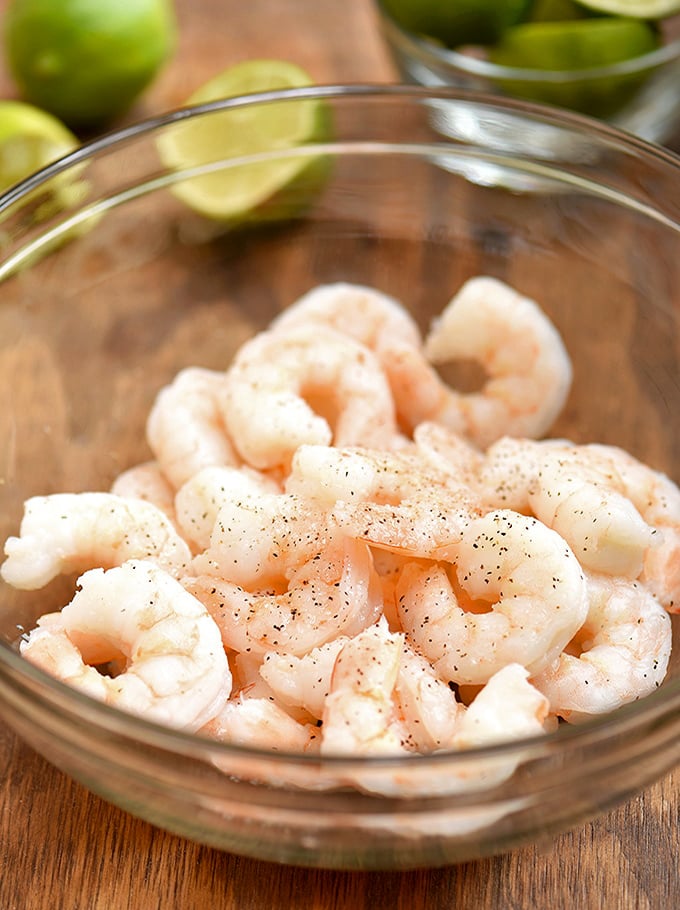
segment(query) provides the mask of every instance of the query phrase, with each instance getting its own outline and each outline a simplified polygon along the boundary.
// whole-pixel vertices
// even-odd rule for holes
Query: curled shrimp
[[[552,711],[572,723],[612,710],[649,694],[661,685],[666,673],[671,652],[672,632],[670,617],[651,592],[642,585],[630,580],[590,575],[588,579],[589,608],[585,622],[568,648],[550,665],[532,679],[532,683],[548,698]]]
[[[350,338],[323,326],[311,325],[280,331],[263,332],[253,338],[240,349],[227,373],[221,404],[225,422],[243,460],[257,469],[269,469],[288,465],[296,449],[304,443],[320,444],[393,446],[398,437],[393,399],[387,381],[376,357],[369,349]]]
[[[95,698],[122,709],[168,725],[194,731],[207,722],[221,710],[231,691],[231,675],[217,626],[199,601],[186,592],[179,582],[156,565],[142,560],[132,560],[110,570],[92,569],[82,575],[74,598],[57,614],[47,614],[21,645],[22,655],[45,671]],[[123,671],[112,678],[99,672],[95,666],[108,662],[122,663]]]
[[[420,753],[427,753],[451,747],[456,731],[465,708],[458,700],[454,691],[437,673],[427,659],[417,652],[405,640],[394,691],[400,715],[408,732],[407,748]]]
[[[405,753],[408,734],[400,720],[395,703],[394,694],[403,648],[403,634],[390,632],[385,621],[381,620],[347,642],[338,655],[333,669],[330,691],[325,702],[322,728],[321,753],[327,755],[382,755]]]
[[[471,516],[478,513],[475,499],[466,485],[423,465],[422,460],[409,451],[387,452],[364,448],[342,448],[318,446],[303,446],[296,452],[285,488],[309,499],[318,501],[328,508],[333,505],[328,519],[344,533],[362,540],[370,545],[416,556],[429,556],[440,547],[459,539]]]
[[[119,475],[114,481],[109,491],[114,495],[130,499],[140,499],[151,503],[164,512],[173,523],[175,518],[174,490],[162,472],[157,462],[149,461],[130,468]]]
[[[15,588],[34,589],[41,588],[58,575],[83,571],[92,567],[106,568],[119,565],[129,559],[151,559],[176,577],[186,572],[191,560],[191,552],[166,515],[150,502],[129,499],[109,493],[88,492],[34,497],[26,501],[19,537],[9,537],[5,544],[6,559],[0,568],[3,579]]]
[[[200,550],[205,550],[210,546],[211,536],[219,514],[220,508],[227,503],[238,501],[242,496],[255,495],[262,493],[276,493],[280,491],[279,485],[272,479],[253,469],[246,467],[212,466],[201,469],[188,480],[177,492],[175,499],[176,517],[177,523],[184,537]]]
[[[354,635],[375,621],[381,610],[380,588],[376,583],[368,548],[360,542],[341,538],[289,573],[286,591],[280,592],[250,592],[231,582],[209,576],[184,579],[186,587],[204,603],[219,627],[226,648],[263,655],[271,650],[298,655],[302,655],[340,635]]]
[[[389,358],[391,351],[403,345],[418,348],[423,344],[419,328],[406,309],[394,298],[371,287],[343,282],[316,286],[284,310],[270,325],[273,330],[287,330],[312,323],[329,326],[337,331],[349,336],[377,353],[381,360]]]
[[[297,753],[317,751],[319,732],[315,726],[297,721],[278,705],[266,698],[252,697],[240,695],[227,701],[219,713],[201,728],[198,732],[216,739],[236,745],[259,749]]]
[[[577,559],[559,535],[533,518],[501,509],[470,521],[460,542],[447,550],[447,558],[454,562],[455,588],[444,564],[425,565],[407,563],[397,584],[397,606],[402,625],[408,637],[429,660],[444,679],[467,684],[484,684],[498,670],[509,663],[521,663],[534,675],[552,662],[576,633],[586,617],[588,606],[585,578]]]
[[[424,362],[422,352],[423,340],[418,326],[404,307],[393,298],[372,288],[348,283],[335,283],[314,288],[293,304],[274,320],[271,326],[272,330],[285,330],[303,325],[315,324],[326,325],[366,346],[375,353],[394,392],[401,393],[402,372],[394,370],[396,381],[392,387],[393,366],[403,360]],[[395,397],[398,421],[408,432],[413,428],[410,419],[411,404],[407,396],[398,393]]]
[[[204,467],[219,465],[238,465],[240,461],[226,431],[218,404],[218,396],[225,382],[225,374],[198,367],[189,367],[179,372],[171,384],[160,390],[147,419],[146,433],[148,442],[163,472],[174,488],[178,488]]]
[[[193,569],[195,573],[226,579],[250,590],[279,587],[291,571],[313,558],[329,545],[334,533],[328,522],[327,511],[318,504],[293,494],[251,493],[223,501],[214,523],[209,548],[194,558]]]
[[[569,358],[557,330],[536,304],[496,279],[480,276],[466,282],[434,323],[424,342],[424,357],[414,348],[401,350],[393,359],[390,369],[390,380],[397,406],[408,412],[408,422],[413,428],[425,420],[441,422],[483,449],[502,435],[539,437],[545,433],[565,404],[571,386],[572,372]],[[480,392],[459,393],[443,382],[430,364],[440,365],[460,359],[477,361],[489,376]]]
[[[350,639],[345,635],[341,635],[299,657],[294,655],[273,651],[266,653],[259,667],[259,674],[270,687],[278,701],[288,708],[301,708],[317,719],[322,718],[326,698],[330,690],[332,674],[336,659],[340,651]]]

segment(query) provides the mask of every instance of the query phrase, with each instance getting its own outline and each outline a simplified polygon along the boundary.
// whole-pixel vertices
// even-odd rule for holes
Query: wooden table
[[[680,817],[680,769],[628,804],[580,828],[555,839],[499,857],[449,868],[398,873],[345,873],[281,867],[221,853],[165,833],[110,806],[53,768],[6,729],[0,726],[0,910],[128,910],[162,908],[238,910],[308,908],[403,908],[407,910],[446,908],[592,908],[596,910],[655,910],[679,905],[680,881],[677,834]],[[231,63],[252,56],[276,56],[298,61],[319,81],[394,81],[395,75],[383,49],[368,0],[288,0],[284,3],[273,0],[177,0],[180,40],[176,56],[128,120],[179,105],[194,88]],[[14,94],[8,75],[0,72],[2,95]]]

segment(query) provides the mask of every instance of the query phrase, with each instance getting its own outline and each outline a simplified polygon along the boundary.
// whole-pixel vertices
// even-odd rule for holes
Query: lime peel
[[[581,5],[589,9],[618,16],[625,16],[644,19],[660,19],[680,12],[680,0],[575,0]]]

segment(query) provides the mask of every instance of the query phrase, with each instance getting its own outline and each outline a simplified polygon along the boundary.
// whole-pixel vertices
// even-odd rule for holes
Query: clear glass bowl
[[[575,384],[554,435],[620,445],[678,479],[680,364],[678,160],[664,151],[574,115],[484,96],[417,88],[352,86],[300,90],[229,101],[169,114],[97,140],[0,198],[2,238],[0,330],[0,533],[3,539],[18,529],[25,498],[60,491],[105,490],[120,471],[149,457],[144,435],[145,417],[156,392],[186,365],[223,369],[238,345],[314,284],[342,280],[370,284],[401,299],[424,327],[472,274],[493,274],[540,301],[563,335],[574,362]],[[680,753],[680,650],[676,649],[666,683],[650,697],[585,726],[563,726],[546,737],[457,754],[387,759],[337,759],[257,752],[166,729],[91,700],[40,672],[17,654],[17,637],[38,615],[70,599],[73,581],[68,579],[31,594],[0,587],[0,717],[58,767],[105,798],[159,826],[229,851],[271,860],[322,867],[387,868],[445,864],[496,853],[574,825],[633,795],[672,768]],[[238,117],[244,108],[299,104],[309,97],[323,97],[333,124],[333,139],[310,148],[331,158],[331,174],[322,190],[297,183],[297,215],[285,222],[234,230],[194,215],[168,189],[182,175],[165,171],[158,156],[156,139],[187,118]],[[307,147],[267,151],[269,159],[310,155]],[[58,207],[44,202],[45,188],[57,189]],[[216,162],[212,168],[237,168],[241,160]],[[470,773],[478,784],[460,785]]]
[[[664,143],[674,137],[680,123],[680,17],[669,20],[662,26],[663,44],[659,49],[631,60],[585,70],[555,71],[500,66],[478,55],[451,49],[401,27],[385,9],[380,0],[375,0],[381,32],[402,78],[407,82],[433,87],[448,86],[461,89],[493,93],[571,109],[600,118],[620,129],[627,130],[649,141]]]

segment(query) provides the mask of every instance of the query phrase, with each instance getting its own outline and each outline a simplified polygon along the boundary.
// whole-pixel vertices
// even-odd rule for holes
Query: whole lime
[[[380,0],[387,13],[405,30],[432,38],[452,48],[463,45],[492,43],[500,37],[506,28],[522,20],[530,6],[532,0]]]
[[[10,0],[4,19],[4,44],[9,68],[25,99],[53,114],[73,128],[97,126],[125,112],[148,85],[174,50],[176,39],[176,24],[171,0]]]

